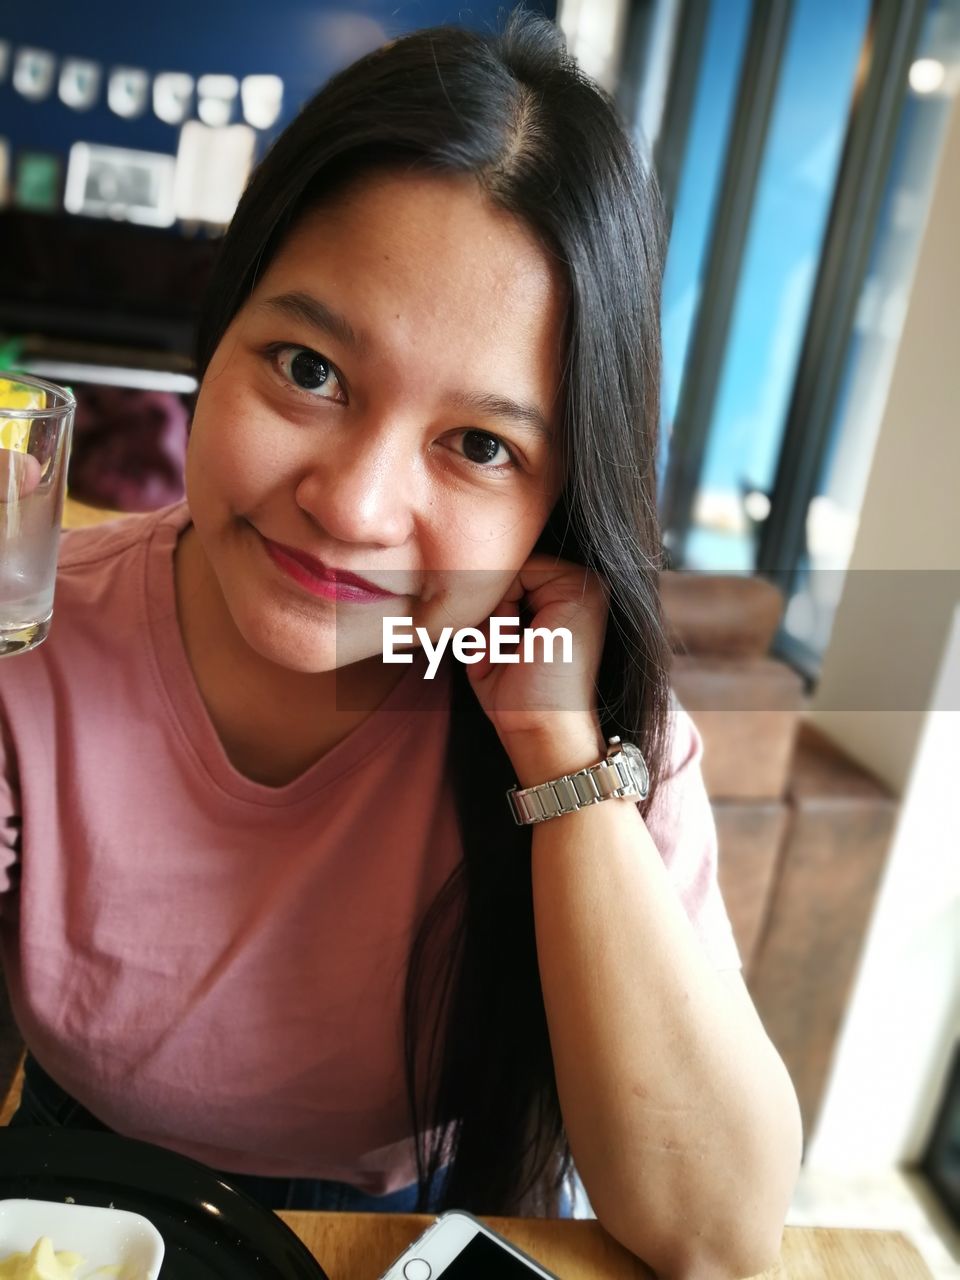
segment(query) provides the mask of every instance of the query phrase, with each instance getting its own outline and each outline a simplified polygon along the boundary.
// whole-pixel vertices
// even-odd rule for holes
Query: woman
[[[10,821],[23,820],[20,930],[8,914],[3,941],[14,1006],[32,1057],[27,1086],[57,1100],[61,1121],[98,1123],[196,1155],[272,1200],[277,1185],[310,1178],[335,1207],[360,1187],[379,1207],[551,1213],[574,1164],[605,1227],[664,1276],[752,1275],[774,1259],[800,1156],[800,1121],[792,1085],[747,996],[717,888],[697,731],[671,694],[658,586],[660,551],[655,482],[662,242],[656,195],[607,99],[575,69],[549,22],[515,15],[497,40],[443,28],[397,40],[334,77],[281,136],[254,176],[225,239],[199,328],[201,386],[188,452],[186,505],[64,536],[54,625],[46,643],[2,674]],[[429,683],[419,649],[406,666],[384,661],[383,618],[403,618],[435,639],[444,625],[488,633],[492,615],[572,634],[571,662],[445,662]],[[640,748],[650,790],[519,826],[504,796],[600,763],[614,734]],[[56,815],[43,814],[57,769]]]

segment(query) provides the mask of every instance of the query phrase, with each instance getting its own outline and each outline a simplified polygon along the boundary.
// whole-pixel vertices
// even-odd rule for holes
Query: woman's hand
[[[511,664],[490,661],[490,619],[478,627],[488,641],[482,661],[466,666],[469,682],[509,752],[521,741],[532,741],[540,737],[555,739],[558,733],[577,733],[583,740],[600,741],[596,681],[608,617],[609,597],[608,587],[597,574],[583,566],[537,552],[525,562],[491,616],[518,620],[509,630],[520,631],[520,611],[525,608],[530,616],[528,630],[566,628],[571,634],[571,662],[563,662],[563,648],[559,638],[552,644],[553,662],[544,661],[552,646],[535,637],[531,660],[524,662],[523,641],[514,650],[519,661]]]
[[[0,503],[10,502],[15,499],[29,496],[40,482],[42,471],[40,462],[31,454],[7,449],[0,449]]]

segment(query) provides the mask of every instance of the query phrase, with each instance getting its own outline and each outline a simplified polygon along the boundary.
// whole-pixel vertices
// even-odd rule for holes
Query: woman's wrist
[[[543,783],[595,764],[605,756],[606,748],[598,718],[581,715],[569,716],[559,714],[541,726],[502,737],[501,741],[510,758],[516,772],[518,784],[521,789]]]

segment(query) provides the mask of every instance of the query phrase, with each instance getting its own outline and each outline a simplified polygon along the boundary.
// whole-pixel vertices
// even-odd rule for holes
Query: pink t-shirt
[[[47,1073],[107,1125],[128,1136],[157,1143],[227,1171],[344,1180],[371,1194],[385,1194],[416,1180],[401,1057],[405,957],[424,912],[461,857],[452,792],[443,767],[448,725],[449,678],[424,682],[422,654],[371,716],[290,784],[274,788],[248,779],[231,765],[203,703],[184,650],[176,615],[172,553],[190,512],[181,504],[62,535],[53,625],[46,642],[30,653],[0,663],[0,893],[0,941],[13,1010],[25,1041]],[[677,702],[672,770],[647,824],[700,939],[719,968],[741,963],[716,880],[716,832],[700,769],[703,740]]]

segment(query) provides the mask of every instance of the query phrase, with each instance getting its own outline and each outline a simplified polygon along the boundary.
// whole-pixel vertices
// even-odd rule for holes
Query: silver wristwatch
[[[615,736],[609,739],[606,757],[600,762],[559,778],[520,790],[515,786],[505,792],[516,824],[521,825],[541,822],[611,798],[629,797],[643,800],[649,792],[649,773],[645,761],[638,747]]]

